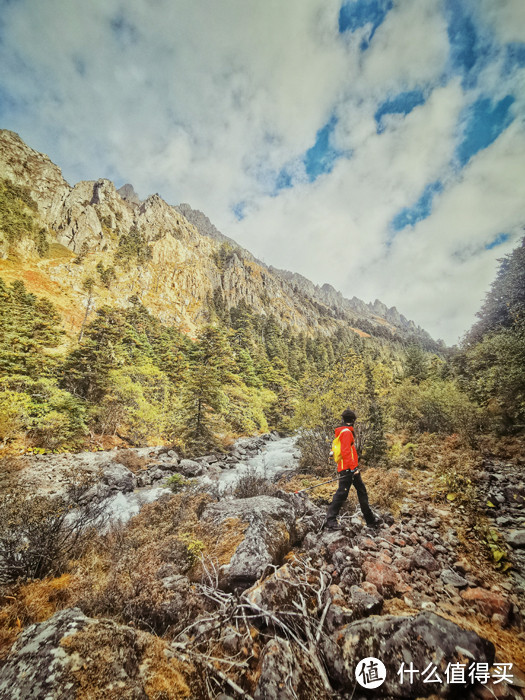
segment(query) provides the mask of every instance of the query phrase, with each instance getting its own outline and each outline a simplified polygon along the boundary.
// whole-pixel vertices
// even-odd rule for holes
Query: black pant
[[[367,525],[375,524],[376,519],[370,508],[366,489],[360,473],[354,474],[349,470],[341,472],[338,489],[334,495],[332,502],[328,508],[326,518],[328,522],[334,522],[343,504],[346,500],[352,483],[354,484],[357,494],[361,510],[366,521]]]

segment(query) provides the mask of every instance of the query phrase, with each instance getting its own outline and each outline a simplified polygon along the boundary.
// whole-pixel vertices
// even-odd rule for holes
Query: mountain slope
[[[281,325],[309,333],[332,333],[342,322],[366,334],[393,334],[398,337],[415,336],[425,343],[433,344],[426,332],[377,300],[372,306],[356,298],[349,301],[329,285],[319,287],[300,275],[266,266],[217,230],[205,215],[186,204],[172,207],[156,194],[141,202],[129,184],[118,191],[110,180],[82,181],[71,187],[48,157],[31,149],[13,132],[2,130],[0,134],[0,178],[22,188],[34,203],[34,220],[47,229],[47,253],[40,257],[33,241],[22,236],[9,245],[8,232],[0,230],[0,273],[6,281],[22,278],[30,291],[50,297],[69,321],[72,330],[78,328],[84,313],[86,279],[92,278],[97,285],[92,304],[122,305],[134,294],[163,322],[176,324],[191,334],[207,319],[211,300],[216,299],[229,309],[245,302],[261,315],[274,314]]]

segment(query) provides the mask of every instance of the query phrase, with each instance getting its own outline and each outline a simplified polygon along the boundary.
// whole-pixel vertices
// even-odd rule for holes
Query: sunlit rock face
[[[319,287],[300,275],[266,266],[247,251],[216,229],[205,214],[187,204],[175,207],[168,204],[156,193],[141,201],[131,185],[127,184],[117,190],[110,180],[82,181],[72,186],[63,179],[60,169],[47,156],[32,149],[13,132],[0,129],[0,177],[24,187],[36,205],[36,216],[46,229],[49,242],[56,242],[44,259],[40,258],[33,243],[28,241],[17,242],[19,265],[27,269],[29,291],[49,296],[61,309],[60,297],[71,296],[66,306],[81,319],[85,302],[82,284],[87,277],[98,279],[99,267],[115,266],[116,279],[97,293],[93,308],[105,304],[124,305],[133,294],[164,323],[177,325],[190,334],[196,334],[201,325],[208,320],[212,300],[228,310],[246,302],[257,314],[268,316],[272,313],[279,324],[307,333],[332,333],[343,324],[347,327],[360,319],[397,333],[408,331],[426,334],[398,313],[395,308],[389,309],[379,301],[369,305],[356,298],[349,300],[328,284]],[[122,253],[130,239],[139,236],[144,255],[130,259],[123,259]],[[50,293],[41,277],[48,278],[60,288]],[[40,278],[37,285],[31,272],[37,267]],[[8,251],[0,251],[1,256],[7,257]]]

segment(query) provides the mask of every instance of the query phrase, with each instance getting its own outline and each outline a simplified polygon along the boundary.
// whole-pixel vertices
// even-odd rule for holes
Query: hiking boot
[[[332,521],[326,520],[322,527],[322,530],[335,531],[341,530],[343,529],[341,525],[336,521],[334,520]]]

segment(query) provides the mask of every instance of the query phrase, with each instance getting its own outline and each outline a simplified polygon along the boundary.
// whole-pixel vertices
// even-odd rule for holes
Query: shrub
[[[159,438],[164,432],[166,420],[166,406],[169,402],[169,390],[167,376],[152,364],[140,365],[111,370],[108,374],[106,392],[98,411],[98,422],[102,433],[124,432],[134,444],[143,444],[150,438]]]
[[[311,471],[317,467],[323,467],[323,472],[327,473],[333,471],[334,462],[330,463],[330,452],[334,434],[333,424],[328,425],[321,425],[315,428],[305,429],[301,430],[299,438],[297,443],[300,450],[299,471],[306,473]]]
[[[273,495],[277,489],[275,485],[268,481],[264,475],[260,475],[255,468],[247,468],[235,483],[231,494],[236,498],[242,499],[262,495]]]
[[[18,375],[3,378],[2,385],[7,388],[0,390],[0,439],[5,443],[11,439],[27,435],[39,446],[48,449],[54,449],[61,446],[70,445],[83,437],[87,431],[85,421],[86,409],[84,404],[70,393],[57,387],[54,380],[42,377],[36,380]]]
[[[442,445],[438,455],[438,459],[434,456],[434,463],[435,493],[437,498],[445,499],[464,510],[470,517],[476,517],[479,509],[478,494],[476,485],[477,475],[481,463],[481,459],[478,453],[468,449],[462,448],[450,438],[447,444]]]
[[[207,534],[199,529],[198,515],[209,500],[206,496],[189,497],[179,494],[143,507],[140,513],[124,526],[116,527],[106,535],[98,537],[73,571],[75,582],[75,602],[89,615],[101,616],[110,615],[128,624],[132,623],[162,635],[169,629],[181,629],[196,616],[202,604],[191,588],[186,587],[185,599],[180,601],[180,593],[169,589],[163,583],[162,579],[169,576],[187,574],[198,562],[201,553],[208,547]]]
[[[366,471],[366,483],[369,494],[371,504],[377,506],[382,509],[395,510],[405,495],[406,491],[406,483],[401,479],[397,470],[386,470],[378,468],[371,468]]]
[[[480,408],[461,390],[455,382],[449,380],[429,379],[415,386],[408,380],[403,381],[397,388],[392,399],[394,419],[398,427],[407,429],[413,432],[448,433],[457,432],[472,441],[482,425]]]
[[[170,489],[172,493],[177,493],[182,490],[192,482],[184,478],[181,474],[175,473],[166,480],[165,485]]]
[[[40,379],[32,384],[28,384],[28,390],[32,395],[34,407],[31,434],[40,446],[50,449],[72,443],[81,438],[88,432],[85,424],[86,409],[83,403],[67,391],[60,389],[50,380]]]
[[[31,397],[26,394],[8,390],[0,391],[0,440],[5,444],[10,440],[27,431],[29,420],[29,416],[31,405]]]
[[[64,571],[69,560],[80,555],[91,536],[90,528],[101,520],[103,505],[83,502],[83,495],[92,484],[91,480],[77,478],[77,481],[70,484],[65,496],[53,497],[35,494],[20,485],[0,494],[0,585],[22,579],[33,579],[59,575]]]

